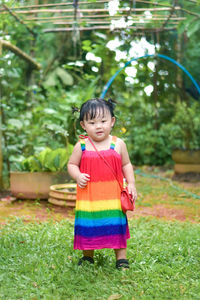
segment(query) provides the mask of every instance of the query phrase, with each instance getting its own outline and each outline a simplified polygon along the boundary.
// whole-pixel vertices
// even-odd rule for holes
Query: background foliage
[[[198,35],[200,24],[200,19],[195,15],[187,15],[187,19],[180,23],[178,32],[172,31],[156,34],[146,34],[141,38],[135,31],[123,30],[114,33],[102,31],[90,31],[81,33],[81,38],[74,47],[71,33],[46,34],[42,33],[42,26],[34,23],[31,25],[36,35],[31,34],[22,24],[13,21],[13,17],[5,13],[0,20],[1,37],[20,48],[42,65],[42,70],[38,72],[31,69],[29,65],[10,51],[4,50],[0,59],[0,76],[4,169],[5,173],[12,169],[14,163],[39,152],[48,147],[52,149],[62,148],[75,143],[80,130],[77,119],[78,113],[72,114],[72,106],[79,107],[86,100],[100,95],[105,84],[109,79],[127,59],[117,59],[116,52],[121,51],[130,59],[133,41],[138,42],[143,38],[151,45],[156,45],[157,52],[179,60],[199,82],[200,75],[199,64],[200,54],[199,49],[200,43]],[[172,163],[171,158],[171,152],[173,148],[178,147],[195,149],[200,147],[200,98],[192,82],[171,63],[158,59],[147,58],[139,61],[134,66],[137,71],[131,82],[127,80],[126,70],[122,71],[110,88],[106,96],[114,98],[117,103],[116,109],[117,121],[114,133],[124,138],[127,143],[132,162],[137,165],[146,164],[160,165]],[[183,6],[197,14],[197,5],[185,0]],[[105,45],[117,39],[120,43],[113,51]],[[93,54],[100,59],[95,60],[88,59],[88,53]],[[145,91],[146,86],[152,86],[153,90],[149,95]],[[12,1],[6,1],[6,4],[12,6]],[[126,5],[127,0],[120,5]],[[152,69],[150,62],[155,65]]]

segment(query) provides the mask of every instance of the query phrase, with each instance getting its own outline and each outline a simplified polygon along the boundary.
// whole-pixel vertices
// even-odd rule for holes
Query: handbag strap
[[[119,185],[121,190],[123,190],[123,187],[116,174],[111,166],[101,153],[99,152],[89,136],[80,135],[79,138],[84,139],[88,138],[93,147],[98,154],[104,162],[109,168],[112,172],[118,182]]]

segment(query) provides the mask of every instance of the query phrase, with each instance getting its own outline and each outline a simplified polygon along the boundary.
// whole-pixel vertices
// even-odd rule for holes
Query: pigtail
[[[80,109],[74,106],[70,107],[72,108],[72,113],[75,114],[76,112],[80,112]]]
[[[109,98],[108,101],[107,101],[109,105],[113,107],[114,110],[116,103],[116,101],[111,98]]]
[[[114,99],[109,98],[107,101],[107,103],[110,109],[112,117],[113,115],[114,117],[114,110],[116,105],[116,101],[112,100]]]

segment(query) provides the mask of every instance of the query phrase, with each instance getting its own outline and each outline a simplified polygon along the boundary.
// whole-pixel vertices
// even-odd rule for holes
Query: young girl
[[[120,198],[121,190],[118,181],[109,167],[94,149],[94,146],[106,160],[115,172],[122,184],[124,176],[128,184],[128,190],[135,200],[137,196],[135,185],[134,174],[125,143],[119,138],[110,135],[113,126],[115,122],[114,109],[112,101],[97,98],[89,100],[83,104],[80,110],[80,123],[82,127],[86,132],[89,138],[81,139],[75,146],[68,163],[68,171],[71,176],[77,183],[77,195],[75,221],[75,228],[74,249],[83,250],[83,256],[79,261],[79,266],[85,261],[94,263],[93,257],[95,249],[110,248],[114,249],[116,257],[116,266],[118,269],[123,268],[129,268],[129,264],[126,258],[127,239],[130,237],[127,219],[126,215],[122,212]]]

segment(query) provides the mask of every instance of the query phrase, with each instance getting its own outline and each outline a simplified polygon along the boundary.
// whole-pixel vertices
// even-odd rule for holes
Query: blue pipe
[[[137,61],[139,59],[149,57],[159,57],[169,61],[175,64],[176,65],[186,73],[186,74],[191,80],[195,86],[199,94],[200,94],[200,87],[196,81],[188,71],[179,63],[173,59],[165,55],[159,54],[154,54],[152,55],[148,54],[140,57],[134,58],[133,58],[129,61],[125,63],[125,65],[118,70],[110,79],[105,85],[100,97],[103,98],[104,98],[110,86],[118,74],[125,68],[133,61]]]

